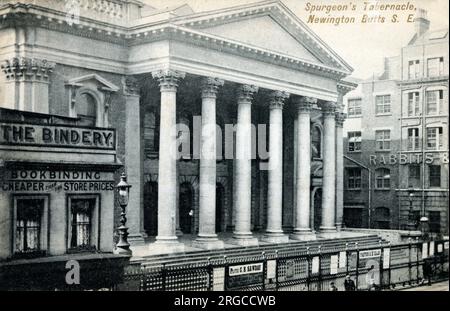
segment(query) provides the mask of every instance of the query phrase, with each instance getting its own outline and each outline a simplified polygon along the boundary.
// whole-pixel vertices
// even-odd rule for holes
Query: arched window
[[[375,210],[374,220],[375,222],[376,228],[381,229],[390,229],[390,209],[386,207],[377,207]]]
[[[179,158],[182,160],[188,160],[192,159],[193,154],[193,150],[192,117],[189,113],[183,113],[179,118],[177,129],[178,151],[181,157]]]
[[[152,110],[147,110],[144,115],[144,129],[143,133],[144,139],[144,144],[145,156],[149,156],[157,154],[159,147],[159,118],[157,114]]]
[[[384,189],[388,190],[391,188],[390,175],[390,170],[385,168],[381,168],[376,170],[376,188],[379,189]]]
[[[317,126],[313,126],[312,129],[311,138],[312,154],[312,158],[321,158],[321,131],[319,127]]]
[[[76,108],[77,116],[79,119],[79,125],[86,126],[90,126],[95,127],[97,123],[97,102],[95,98],[91,95],[87,93],[83,93],[78,96],[76,103]]]

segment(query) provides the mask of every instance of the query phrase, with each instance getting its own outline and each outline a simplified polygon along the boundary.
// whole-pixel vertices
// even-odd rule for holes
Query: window
[[[390,189],[391,185],[390,180],[390,170],[385,168],[381,168],[376,170],[376,188],[379,189]]]
[[[427,71],[428,77],[433,77],[442,76],[444,72],[444,58],[442,57],[438,57],[436,58],[432,58],[428,59],[427,67]]]
[[[443,90],[435,90],[431,91],[427,91],[426,93],[426,97],[427,103],[426,102],[427,111],[427,115],[437,115],[442,110],[443,96]]]
[[[421,168],[420,165],[414,164],[410,164],[412,165],[408,165],[408,186],[416,187],[420,187],[421,172]]]
[[[24,258],[33,257],[44,255],[47,245],[47,197],[41,196],[16,196],[14,199],[15,214],[14,239],[14,257]]]
[[[180,159],[185,161],[189,160],[193,158],[193,133],[193,121],[192,116],[188,113],[182,113],[179,119],[177,126],[177,141],[178,155]]]
[[[321,158],[321,132],[318,126],[313,126],[312,131],[311,139],[312,149],[312,157],[315,158]]]
[[[349,99],[348,102],[348,116],[350,117],[354,116],[353,117],[361,116],[362,114],[362,107],[361,109],[362,100],[360,99]]]
[[[99,235],[98,236],[99,224],[98,225],[99,216],[98,195],[70,195],[68,201],[68,247],[69,251],[92,251],[96,249],[99,243],[98,239]]]
[[[429,225],[430,231],[436,233],[440,233],[441,229],[441,219],[440,212],[438,211],[429,211]]]
[[[377,130],[375,133],[376,142],[376,146],[377,150],[382,151],[386,150],[390,150],[390,145],[391,141],[390,134],[390,130]]]
[[[351,152],[356,152],[361,151],[361,132],[348,132],[348,151]]]
[[[439,165],[429,165],[429,186],[432,187],[441,187],[441,166]]]
[[[407,144],[408,142],[407,150],[411,151],[415,150],[419,150],[420,148],[419,129],[417,128],[409,128],[408,131],[408,139]]]
[[[391,112],[391,96],[389,95],[382,95],[380,96],[376,96],[376,114],[390,114]]]
[[[442,148],[443,146],[443,139],[442,134],[443,136],[443,131],[442,127],[431,127],[433,128],[428,128],[426,129],[427,137],[427,149],[434,150],[438,150]]]
[[[408,93],[408,116],[416,116],[420,115],[419,106],[419,92],[411,92],[413,93]]]
[[[375,224],[377,229],[390,229],[390,212],[389,208],[385,207],[377,207],[375,210],[375,216],[374,214]]]
[[[157,114],[153,111],[146,111],[144,117],[144,134],[143,132],[144,140],[144,148],[146,156],[157,154],[157,152],[159,149],[159,127],[158,122],[159,120]]]
[[[97,122],[97,103],[94,97],[87,93],[82,93],[77,99],[76,104],[77,116],[79,119],[79,125],[95,127]]]
[[[359,168],[349,168],[347,169],[348,175],[348,184],[347,182],[348,189],[360,189],[361,187],[361,169]]]
[[[408,62],[408,69],[409,67],[408,75],[409,79],[415,79],[419,77],[420,71],[420,61],[418,60],[413,60]]]

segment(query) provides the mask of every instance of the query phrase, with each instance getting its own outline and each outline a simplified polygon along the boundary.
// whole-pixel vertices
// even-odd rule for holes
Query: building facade
[[[315,233],[335,234],[342,225],[343,164],[342,129],[344,119],[342,97],[355,86],[343,80],[353,69],[279,1],[270,1],[209,12],[195,13],[186,5],[160,10],[134,0],[51,1],[6,3],[1,6],[0,44],[3,74],[0,80],[0,97],[5,111],[24,111],[51,116],[54,136],[60,144],[70,144],[72,140],[57,128],[58,116],[73,122],[73,128],[89,128],[87,135],[81,130],[78,147],[69,152],[32,148],[36,158],[28,158],[29,162],[51,161],[44,167],[69,165],[75,159],[80,170],[100,166],[103,162],[110,161],[105,179],[117,182],[122,164],[132,186],[127,211],[129,239],[134,245],[150,240],[150,250],[157,252],[183,251],[185,246],[179,240],[180,234],[191,235],[195,247],[211,249],[224,247],[218,233],[232,231],[232,242],[242,246],[259,244],[254,232],[262,232],[261,241],[276,243],[315,237]],[[65,188],[61,195],[72,199],[59,202],[51,186],[43,191],[46,218],[38,218],[40,236],[49,236],[50,243],[40,243],[41,249],[57,254],[70,252],[70,221],[65,211],[79,191]],[[17,212],[11,213],[17,192],[2,190],[2,218],[8,225],[2,227],[1,258],[9,258],[18,251],[10,244],[19,240]],[[112,250],[114,226],[120,212],[108,188],[101,196],[100,245],[90,245],[105,252]],[[5,130],[1,160],[20,161],[15,157],[27,157],[11,141],[17,138],[15,132]],[[79,220],[90,233],[89,244],[96,240],[95,215]],[[86,188],[80,195],[89,202],[96,191]],[[14,173],[5,165],[6,185]],[[106,140],[105,131],[115,131],[115,140]],[[102,143],[114,149],[103,157]],[[85,175],[83,181],[92,182],[93,174]],[[221,137],[231,133],[232,140]],[[253,30],[265,28],[264,34]]]
[[[345,167],[345,222],[347,226],[399,229],[410,229],[417,228],[421,218],[426,216],[430,232],[448,234],[448,64],[448,29],[429,30],[430,23],[424,10],[420,10],[415,20],[415,34],[407,45],[401,49],[399,57],[385,58],[384,71],[380,76],[359,82],[358,88],[347,94],[345,101],[348,118],[344,129],[346,162]]]

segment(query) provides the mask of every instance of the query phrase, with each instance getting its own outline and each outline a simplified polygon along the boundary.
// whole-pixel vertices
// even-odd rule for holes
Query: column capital
[[[202,98],[216,98],[219,88],[220,87],[224,85],[224,80],[216,78],[208,77],[204,77],[201,82],[201,86]]]
[[[252,99],[253,99],[253,95],[257,92],[259,88],[257,86],[251,85],[240,85],[238,89],[238,103],[242,102],[251,103]]]
[[[322,112],[325,118],[326,117],[335,117],[335,114],[337,107],[335,102],[324,102],[321,106]]]
[[[137,79],[133,76],[125,76],[122,78],[123,94],[127,96],[139,96],[140,94],[140,87]]]
[[[347,114],[346,114],[342,112],[336,112],[335,114],[336,122],[336,126],[341,127],[343,127],[343,124],[346,118],[347,118]]]
[[[55,66],[55,64],[44,59],[31,58],[23,57],[13,57],[12,59],[6,60],[1,63],[1,68],[6,76],[7,80],[14,80],[18,79],[25,80],[37,80],[48,81],[49,76],[52,72]]]
[[[317,99],[311,97],[307,97],[303,96],[302,97],[298,97],[295,102],[295,104],[299,112],[305,113],[309,113],[311,111],[313,104],[317,103]]]
[[[177,91],[179,81],[185,77],[185,73],[183,72],[178,71],[174,70],[166,69],[164,70],[160,70],[153,72],[152,73],[153,78],[157,79],[159,83],[161,91]]]
[[[290,94],[288,92],[282,91],[274,91],[270,93],[269,98],[270,96],[269,104],[269,108],[272,109],[282,109],[284,105],[285,100],[288,98],[289,98]]]

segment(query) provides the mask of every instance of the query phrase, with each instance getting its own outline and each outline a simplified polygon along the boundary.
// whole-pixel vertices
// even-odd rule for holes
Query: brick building
[[[348,119],[344,126],[345,144],[345,166],[344,223],[348,226],[379,228],[406,229],[416,227],[421,217],[427,217],[432,232],[441,233],[448,233],[448,76],[448,29],[429,30],[430,23],[424,10],[419,10],[415,23],[415,33],[407,45],[402,48],[399,56],[384,59],[384,72],[367,80],[361,81],[356,89],[346,95],[345,102]]]

